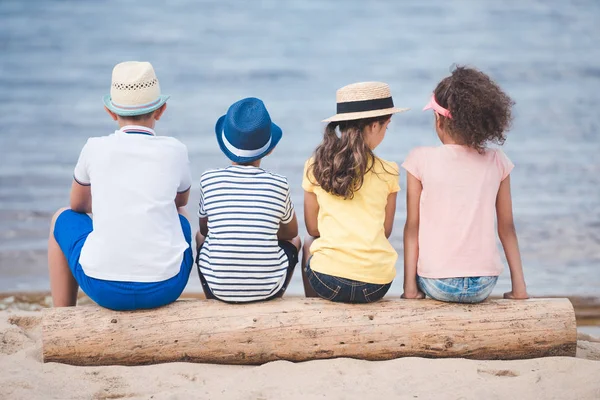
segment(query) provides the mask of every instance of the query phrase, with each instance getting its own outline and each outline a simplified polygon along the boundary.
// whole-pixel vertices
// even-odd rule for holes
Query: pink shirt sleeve
[[[405,170],[416,178],[420,181],[422,181],[422,163],[423,153],[422,148],[414,148],[409,154],[403,163],[402,166]]]
[[[514,167],[514,165],[511,161],[502,150],[496,148],[496,162],[498,167],[501,174],[501,180],[503,181],[510,174]]]

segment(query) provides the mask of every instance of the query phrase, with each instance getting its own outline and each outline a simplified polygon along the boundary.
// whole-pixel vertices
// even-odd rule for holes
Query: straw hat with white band
[[[117,64],[114,68],[112,74],[112,80],[110,94],[105,96],[103,100],[106,107],[111,111],[121,116],[133,116],[147,114],[159,108],[171,97],[166,95],[161,95],[160,85],[153,68],[149,62],[142,62],[130,61]]]
[[[404,112],[409,108],[395,108],[389,87],[386,83],[378,82],[361,82],[348,85],[341,88],[336,92],[337,114],[327,119],[322,122],[331,122],[353,120],[376,117],[381,116]]]

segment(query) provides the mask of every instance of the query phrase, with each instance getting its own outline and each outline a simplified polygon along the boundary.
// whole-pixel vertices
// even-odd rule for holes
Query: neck
[[[442,132],[441,136],[440,134],[440,139],[443,144],[446,145],[462,145],[462,143],[457,142],[451,135],[446,132]]]
[[[124,126],[133,125],[145,127],[152,129],[154,129],[155,125],[155,121],[154,119],[142,120],[136,121],[124,118],[119,117],[117,121],[119,126],[119,128],[123,128]]]
[[[232,162],[232,165],[241,166],[249,166],[260,167],[261,162],[261,158],[250,163],[240,163]]]

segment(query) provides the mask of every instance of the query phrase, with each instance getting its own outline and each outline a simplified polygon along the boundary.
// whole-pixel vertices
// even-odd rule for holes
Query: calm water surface
[[[226,159],[219,152],[213,133],[214,122],[234,100],[251,95],[263,98],[275,120],[284,130],[284,138],[274,153],[264,161],[264,167],[289,177],[298,214],[302,217],[301,167],[321,138],[323,126],[319,121],[334,113],[336,88],[355,81],[378,80],[390,83],[396,104],[414,110],[394,117],[385,140],[377,152],[381,157],[400,162],[414,146],[437,144],[431,114],[420,111],[438,81],[447,74],[453,63],[472,64],[491,74],[516,100],[515,123],[504,149],[517,166],[512,174],[514,211],[530,293],[600,295],[600,132],[600,1],[576,1],[404,1],[316,0],[243,2],[232,0],[206,1],[92,1],[0,1],[0,291],[48,289],[45,253],[48,221],[53,211],[67,203],[73,168],[86,137],[111,133],[115,127],[102,108],[101,98],[108,90],[112,65],[124,60],[149,60],[155,66],[164,92],[172,95],[165,118],[158,125],[159,133],[175,136],[188,145],[195,180],[206,169],[226,165]],[[400,194],[392,242],[401,255],[405,202]],[[510,287],[506,270],[497,288],[497,294]],[[193,215],[199,194],[195,184],[189,209]],[[290,292],[301,293],[300,279],[296,276]],[[201,290],[194,272],[188,290]],[[401,294],[401,274],[390,293]]]

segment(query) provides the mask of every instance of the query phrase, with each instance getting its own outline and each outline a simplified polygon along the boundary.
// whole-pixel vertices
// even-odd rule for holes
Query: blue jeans
[[[478,303],[484,301],[491,293],[496,284],[498,276],[470,277],[464,277],[436,279],[417,276],[418,287],[428,296],[436,300],[447,302],[466,303]]]
[[[383,298],[391,286],[391,282],[386,284],[374,284],[357,281],[320,273],[312,270],[309,262],[306,268],[307,277],[311,286],[320,297],[330,301],[348,303],[369,303],[377,301]]]

